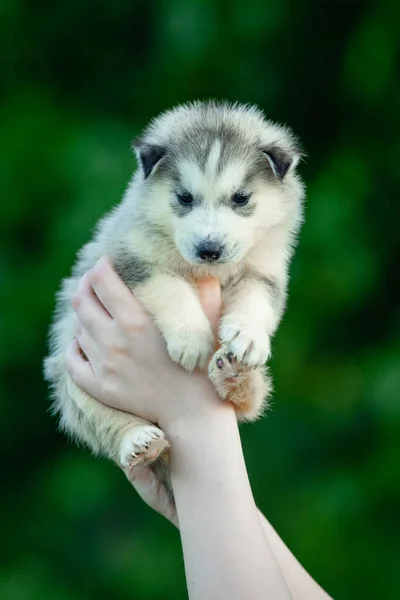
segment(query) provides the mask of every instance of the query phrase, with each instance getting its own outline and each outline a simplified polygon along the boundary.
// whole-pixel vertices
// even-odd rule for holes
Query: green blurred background
[[[400,470],[400,324],[399,289],[400,83],[395,71],[399,56],[399,10],[397,1],[242,0],[166,0],[159,2],[72,0],[47,1],[3,0],[0,5],[1,108],[0,113],[1,264],[0,277],[1,306],[0,325],[2,479],[0,597],[5,600],[46,600],[186,598],[180,539],[172,526],[145,506],[113,465],[69,444],[58,432],[49,413],[41,368],[55,292],[61,278],[68,274],[76,251],[89,237],[96,220],[121,197],[134,165],[129,143],[151,117],[181,101],[212,97],[258,103],[272,119],[290,124],[303,141],[308,155],[300,170],[308,186],[307,219],[293,265],[288,312],[275,340],[273,366],[276,388],[274,409],[266,420],[242,429],[244,448],[256,500],[286,542],[314,577],[337,599],[400,598],[399,510]]]

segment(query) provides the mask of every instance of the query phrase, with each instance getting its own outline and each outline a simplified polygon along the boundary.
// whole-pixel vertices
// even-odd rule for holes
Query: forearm
[[[265,533],[275,557],[279,564],[286,582],[294,600],[331,600],[331,598],[312,578],[291,552],[262,513],[258,511],[261,522]]]
[[[262,526],[252,494],[243,457],[235,414],[230,406],[222,405],[208,414],[200,413],[188,428],[183,424],[167,431],[172,446],[171,455],[171,474],[182,541],[190,600],[220,599],[241,600],[256,600],[260,599],[288,600],[292,597],[286,584]]]

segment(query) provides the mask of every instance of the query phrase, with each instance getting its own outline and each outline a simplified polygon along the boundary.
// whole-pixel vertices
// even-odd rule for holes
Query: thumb
[[[198,289],[200,302],[206,316],[210,322],[216,332],[218,328],[222,310],[222,301],[220,284],[218,280],[214,278],[210,278],[199,282]]]

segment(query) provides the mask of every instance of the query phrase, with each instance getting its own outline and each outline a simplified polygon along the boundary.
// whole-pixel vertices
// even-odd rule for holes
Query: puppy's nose
[[[222,247],[220,243],[213,241],[205,241],[200,243],[197,247],[197,253],[200,259],[210,262],[218,260],[220,258],[222,251]]]

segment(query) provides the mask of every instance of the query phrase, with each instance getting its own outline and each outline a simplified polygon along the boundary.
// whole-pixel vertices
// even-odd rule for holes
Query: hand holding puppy
[[[73,298],[73,305],[78,319],[76,338],[66,351],[66,362],[69,373],[75,382],[84,392],[111,407],[130,413],[157,424],[167,433],[176,419],[187,420],[217,402],[221,402],[205,373],[199,371],[191,374],[178,365],[171,362],[163,339],[151,318],[116,273],[107,259],[101,259],[92,271],[84,275]],[[217,280],[210,279],[199,284],[199,297],[205,313],[215,331],[218,325],[221,308],[220,286]],[[82,356],[81,349],[87,359]]]

